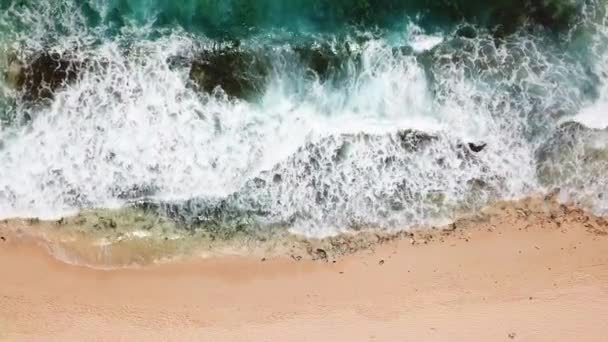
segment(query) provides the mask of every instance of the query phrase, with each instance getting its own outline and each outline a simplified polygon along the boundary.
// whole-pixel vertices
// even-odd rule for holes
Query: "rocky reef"
[[[226,197],[218,198],[193,198],[183,201],[166,202],[143,198],[134,202],[134,206],[142,210],[160,215],[171,220],[184,229],[194,231],[202,230],[228,236],[247,232],[253,235],[259,230],[290,226],[301,217],[309,215],[305,209],[293,212],[292,216],[282,217],[277,216],[278,210],[287,199],[283,189],[297,185],[303,191],[314,190],[312,194],[317,207],[340,210],[341,192],[349,190],[340,188],[357,179],[337,179],[328,186],[331,175],[343,174],[361,167],[376,167],[380,169],[400,168],[410,158],[415,159],[417,154],[436,147],[441,143],[439,136],[413,130],[403,130],[393,134],[385,135],[363,134],[346,134],[338,136],[330,136],[302,146],[289,158],[245,182],[242,188]],[[414,194],[408,180],[404,178],[402,182],[390,188],[383,198],[378,199],[379,206],[385,206],[392,210],[399,211],[418,201],[422,201],[420,205],[427,201],[441,201],[441,194],[432,194],[427,198],[420,198],[418,194]],[[456,141],[443,146],[453,149],[453,157],[467,163],[479,163],[478,154],[482,153],[487,145]],[[384,148],[386,144],[394,146],[396,153],[383,156],[378,152],[377,164],[372,166],[357,165],[357,158],[350,154],[375,153],[375,148]],[[470,179],[471,188],[488,187],[483,181]],[[436,162],[438,168],[444,167],[445,160],[439,158]],[[349,228],[361,229],[353,225]],[[404,169],[404,177],[408,176]]]
[[[589,182],[601,186],[601,180],[608,169],[608,129],[595,129],[589,128],[580,123],[570,121],[562,124],[556,129],[554,133],[536,152],[539,179],[544,183],[551,186],[576,186],[576,183]]]
[[[250,48],[242,48],[237,45],[219,44],[220,47],[205,49],[197,53],[192,57],[174,56],[167,61],[174,67],[182,67],[189,70],[188,74],[194,88],[202,92],[212,93],[219,88],[227,95],[234,98],[250,100],[264,91],[268,76],[273,70],[273,58],[287,58],[303,66],[311,76],[324,81],[340,74],[345,69],[345,64],[359,56],[353,52],[349,51],[347,46],[338,50],[327,44],[299,44],[292,48],[277,53]],[[64,52],[41,51],[22,60],[12,57],[4,74],[7,85],[20,92],[22,101],[31,103],[53,98],[54,93],[68,85],[77,81],[82,74],[95,68],[104,68],[104,63],[80,57],[76,53]]]
[[[21,61],[15,58],[10,63],[5,75],[8,85],[22,92],[24,101],[35,101],[52,98],[54,93],[68,84],[76,81],[79,75],[85,68],[86,62],[72,56],[67,53],[62,53],[47,51],[42,51],[33,55],[26,61]]]

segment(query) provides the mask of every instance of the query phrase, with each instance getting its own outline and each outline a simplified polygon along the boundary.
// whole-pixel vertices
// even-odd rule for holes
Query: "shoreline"
[[[608,222],[574,207],[556,204],[552,199],[531,198],[519,201],[497,203],[476,216],[463,219],[445,229],[417,231],[414,236],[391,240],[358,252],[327,261],[293,260],[287,256],[264,259],[240,256],[190,259],[138,268],[104,270],[68,265],[54,258],[36,244],[2,232],[0,251],[0,340],[113,340],[118,339],[263,341],[281,339],[293,341],[329,340],[375,341],[396,340],[523,340],[548,341],[577,339],[583,341],[601,340],[608,332]]]

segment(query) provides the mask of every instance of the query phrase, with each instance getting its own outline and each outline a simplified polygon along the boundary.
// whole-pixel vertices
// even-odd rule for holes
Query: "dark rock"
[[[438,139],[438,137],[430,134],[419,131],[413,130],[402,130],[397,133],[397,137],[399,138],[400,144],[405,150],[410,151],[414,151],[419,149],[426,144],[434,141]]]
[[[487,144],[482,144],[458,142],[456,145],[456,152],[459,158],[465,160],[470,160],[476,158],[475,154],[482,152],[487,146]]]
[[[319,249],[321,248],[314,250],[314,254],[313,256],[314,260],[327,260],[328,256],[326,251],[323,249]]]
[[[470,152],[477,153],[481,152],[487,147],[487,143],[479,144],[478,144],[470,142],[468,143],[459,143],[455,146],[460,150],[464,150],[465,155],[470,154]]]
[[[469,25],[465,25],[457,29],[456,34],[457,36],[470,39],[473,39],[477,37],[477,32],[473,26]]]
[[[269,64],[262,55],[257,54],[253,51],[244,51],[240,49],[227,48],[223,48],[219,50],[205,51],[195,58],[191,66],[189,77],[197,87],[203,91],[211,93],[218,87],[222,89],[227,95],[238,98],[246,99],[256,95],[265,84],[269,66]]]
[[[237,44],[232,44],[215,49],[204,51],[194,58],[190,70],[190,78],[199,89],[206,92],[211,92],[219,86],[228,96],[244,99],[249,99],[258,94],[266,84],[268,74],[272,67],[272,60],[279,57],[268,51],[261,51],[241,47]],[[326,44],[307,43],[297,46],[290,50],[279,52],[281,57],[288,60],[294,58],[312,74],[324,81],[341,74],[350,65],[357,65],[358,54],[352,53],[348,44],[337,46]],[[183,58],[174,57],[169,59],[170,65],[175,66],[182,66],[185,62]]]
[[[335,68],[336,64],[340,62],[335,55],[330,52],[332,51],[324,51],[320,48],[318,49],[298,48],[294,48],[295,51],[303,62],[308,68],[321,78],[325,78],[331,69]]]
[[[343,46],[333,47],[327,44],[323,44],[321,45],[310,45],[295,47],[294,51],[304,66],[305,66],[312,72],[322,80],[327,80],[329,77],[338,73],[344,68],[344,64],[353,56],[347,43]]]
[[[453,223],[451,224],[442,230],[448,232],[452,232],[456,230],[457,228],[457,227],[456,223]]]
[[[4,242],[5,240],[6,242],[6,238],[4,236],[0,236],[0,240]]]
[[[42,99],[49,99],[53,97],[54,92],[70,83],[76,81],[80,73],[84,67],[84,63],[76,58],[67,54],[63,54],[52,52],[43,52],[34,56],[29,63],[19,69],[22,73],[16,76],[16,87],[23,92],[23,99],[27,101],[36,101]]]
[[[470,150],[476,153],[478,153],[484,150],[487,145],[486,143],[482,144],[468,143],[468,146]]]
[[[379,263],[380,267],[381,266],[385,264],[385,261],[384,260],[380,260]]]

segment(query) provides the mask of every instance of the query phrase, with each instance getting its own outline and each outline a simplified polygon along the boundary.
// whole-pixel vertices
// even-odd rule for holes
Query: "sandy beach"
[[[419,232],[412,238],[401,238],[336,260],[316,261],[279,258],[228,257],[189,260],[139,268],[107,271],[69,265],[56,260],[38,245],[3,231],[0,243],[0,341],[57,341],[74,340],[109,341],[126,340],[267,341],[563,341],[603,341],[608,334],[608,222],[578,209],[542,199],[530,199],[517,202],[499,203],[473,217],[458,220],[455,225]]]
[[[245,342],[474,341],[608,341],[608,0],[180,0],[0,0],[0,341],[241,341]]]

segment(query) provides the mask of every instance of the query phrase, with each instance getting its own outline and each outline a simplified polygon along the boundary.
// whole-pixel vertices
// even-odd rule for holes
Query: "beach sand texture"
[[[56,260],[38,245],[5,232],[0,247],[0,340],[15,341],[115,340],[271,341],[608,341],[608,225],[606,221],[576,208],[540,199],[495,204],[476,217],[459,220],[455,226],[420,232],[413,238],[403,238],[333,261],[296,261],[286,257],[263,260],[251,257],[228,257],[186,260],[148,267],[107,271],[69,265]]]

